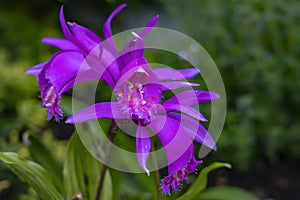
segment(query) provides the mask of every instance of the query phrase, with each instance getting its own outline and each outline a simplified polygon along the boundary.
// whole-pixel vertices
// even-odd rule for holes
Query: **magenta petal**
[[[122,71],[121,73],[121,77],[118,82],[117,84],[118,86],[122,85],[128,81],[129,79],[134,78],[135,73],[139,78],[138,79],[140,80],[133,80],[130,82],[134,81],[138,83],[144,84],[147,83],[148,79],[146,78],[151,78],[151,71],[150,67],[149,67],[146,59],[142,57],[137,59],[136,59],[128,64]]]
[[[193,152],[191,148],[193,141],[185,131],[183,127],[178,123],[178,121],[170,117],[156,116],[152,123],[149,125],[152,130],[157,133],[160,140],[163,145],[166,152],[169,165],[169,174],[174,173],[184,167],[188,163],[191,158]]]
[[[219,97],[220,96],[216,93],[207,91],[193,90],[186,90],[188,91],[184,91],[177,94],[172,97],[165,102],[167,104],[178,103],[179,101],[179,104],[187,106],[194,106],[203,103],[214,101],[218,99]]]
[[[104,24],[103,29],[103,33],[105,37],[106,41],[106,48],[110,51],[114,53],[118,53],[118,49],[117,49],[115,44],[114,39],[112,36],[111,23],[112,19],[124,8],[128,5],[125,4],[122,4],[112,12]]]
[[[49,38],[44,38],[43,37],[42,42],[56,47],[62,50],[70,50],[81,51],[78,47],[68,40],[60,38],[48,37]]]
[[[91,120],[95,120],[101,118],[121,119],[125,119],[129,117],[126,117],[121,111],[119,106],[117,102],[104,102],[100,103],[97,103],[93,105],[83,109],[77,112],[71,116],[66,120],[66,123],[75,124],[75,123],[79,123]]]
[[[72,51],[61,51],[52,57],[49,63],[49,66],[46,71],[46,78],[50,81],[52,85],[54,85],[57,91],[59,91],[70,81],[76,77],[81,66],[84,60],[84,58],[82,54],[78,52]]]
[[[110,47],[109,47],[107,42],[106,42],[99,44],[99,48],[94,49],[92,53],[87,57],[87,60],[91,60],[90,61],[95,64],[91,64],[93,67],[101,73],[104,73],[101,71],[107,71],[102,75],[106,76],[110,76],[116,81],[119,79],[120,75],[120,71],[119,64],[117,59],[119,55],[113,51],[110,51]],[[99,54],[98,55],[100,56],[93,56],[95,55]]]
[[[85,57],[85,61],[84,63],[88,68],[92,68],[101,79],[101,80],[105,80],[111,88],[113,88],[115,84],[115,82],[114,78],[119,77],[120,72],[118,66],[115,65],[115,56],[109,51],[102,46],[102,42],[99,46],[99,48],[95,48],[89,55]]]
[[[96,81],[103,80],[101,76],[100,78],[99,75],[92,69],[91,69],[84,72],[80,72],[77,77],[71,80],[71,81],[64,85],[65,86],[61,89],[61,93],[63,93],[69,90],[75,86],[76,85],[86,81],[91,81],[95,80]],[[110,83],[110,81],[112,80],[106,80],[109,85]]]
[[[91,52],[101,41],[100,37],[98,36],[90,30],[86,28],[75,23],[68,23],[79,45],[87,52]]]
[[[159,80],[179,80],[191,78],[200,73],[200,70],[196,68],[186,69],[180,69],[176,70],[171,68],[158,68],[153,70],[154,74],[156,75]]]
[[[137,129],[136,142],[136,151],[139,164],[141,167],[147,174],[149,177],[150,173],[149,170],[147,168],[146,163],[149,156],[150,151],[151,147],[151,143],[147,128],[143,126],[142,127],[140,121]]]
[[[150,32],[155,25],[159,17],[157,14],[156,16],[151,19],[146,25],[140,33],[139,32],[140,37],[143,37]]]
[[[176,110],[188,115],[198,120],[204,121],[208,121],[199,111],[191,107],[178,104],[168,104],[164,103],[163,106],[168,112],[173,111],[171,110]]]
[[[132,61],[138,58],[139,58],[143,57],[144,51],[144,42],[142,38],[136,33],[132,32],[132,34],[134,38],[127,42],[124,47],[122,51],[122,55],[121,56],[123,67],[125,66]]]
[[[60,14],[60,18],[59,19],[63,34],[64,34],[67,39],[71,41],[73,40],[73,36],[69,28],[66,23],[64,16],[63,10],[63,6],[61,6]]]
[[[72,31],[75,36],[77,35],[79,36],[82,35],[81,36],[85,36],[87,37],[94,42],[98,44],[99,43],[103,40],[96,34],[92,31],[85,27],[77,24],[75,23],[68,23],[70,26]],[[83,39],[85,38],[78,37],[77,39],[79,38]],[[84,33],[84,35],[83,35],[80,34]]]
[[[170,90],[174,90],[179,88],[188,87],[199,86],[199,84],[186,82],[160,82],[161,87],[162,85],[162,90],[165,91]]]
[[[42,71],[44,67],[47,63],[48,62],[45,62],[41,63],[31,67],[24,72],[26,74],[37,75]]]
[[[114,10],[110,15],[104,24],[103,29],[103,31],[105,38],[109,38],[112,37],[111,22],[114,17],[122,10],[127,6],[126,4],[122,4]]]
[[[217,149],[216,144],[213,138],[206,128],[201,124],[197,121],[187,116],[176,113],[169,113],[168,116],[170,116],[178,121],[185,129],[187,134],[189,134],[192,139],[216,151]]]

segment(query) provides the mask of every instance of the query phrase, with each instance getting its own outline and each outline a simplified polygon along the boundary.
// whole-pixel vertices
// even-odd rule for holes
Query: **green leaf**
[[[53,180],[53,182],[57,189],[62,193],[64,193],[64,188],[62,174],[62,168],[61,164],[57,161],[47,147],[37,138],[31,135],[28,138],[30,142],[28,147],[30,152],[30,154],[34,161],[38,163],[46,169]]]
[[[61,194],[57,191],[52,182],[51,178],[48,173],[43,167],[36,163],[31,161],[29,161],[19,157],[16,153],[8,152],[4,152],[6,153],[0,153],[0,159],[5,163],[21,178],[31,186],[42,199],[49,200],[49,199],[54,200],[62,200],[64,199]]]
[[[246,190],[241,188],[229,186],[218,186],[220,187],[215,187],[209,188],[204,191],[197,196],[196,200],[242,200],[240,199],[247,200],[258,200],[258,198],[253,195],[253,194]]]
[[[64,165],[64,181],[67,198],[70,199],[75,195],[81,193],[84,199],[94,200],[95,199],[102,166],[86,149],[83,145],[77,133],[75,133],[70,140],[67,148],[67,152],[66,159]],[[101,200],[111,200],[113,197],[112,182],[109,170],[106,170],[103,187],[102,189]]]
[[[215,162],[210,165],[202,169],[198,177],[188,190],[188,191],[178,198],[176,199],[179,200],[183,200],[190,199],[190,200],[194,198],[202,191],[206,188],[207,184],[207,178],[209,173],[214,170],[219,168],[224,167],[231,168],[231,165],[227,163]]]

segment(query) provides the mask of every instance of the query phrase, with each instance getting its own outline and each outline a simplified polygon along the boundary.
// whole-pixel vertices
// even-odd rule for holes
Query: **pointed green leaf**
[[[231,165],[227,163],[216,162],[202,169],[196,180],[191,186],[186,193],[176,199],[179,200],[184,200],[188,199],[192,200],[194,198],[202,191],[206,188],[207,184],[207,178],[209,173],[214,170],[219,168],[224,167],[231,168]]]
[[[228,186],[222,186],[218,187],[215,187],[209,188],[204,191],[197,196],[196,200],[242,200],[258,200],[258,198],[253,195],[253,194],[246,190],[241,188]]]
[[[81,142],[79,136],[75,132],[70,140],[68,145],[66,159],[64,165],[64,180],[66,193],[69,200],[75,195],[81,193],[84,199],[94,200],[97,192],[98,182],[99,182],[102,165],[88,152]],[[101,197],[100,200],[111,200],[113,195],[111,177],[108,169],[105,176]]]
[[[6,153],[0,153],[0,159],[5,163],[21,178],[31,186],[42,199],[47,200],[62,200],[64,199],[61,194],[57,191],[52,182],[52,180],[48,173],[43,167],[36,163],[31,161],[29,161],[19,157],[16,153],[8,152],[4,152]]]
[[[62,173],[62,168],[61,164],[57,161],[49,150],[40,140],[33,136],[31,134],[28,138],[30,142],[28,147],[30,152],[30,154],[34,161],[38,163],[47,170],[52,179],[55,186],[61,193],[64,193],[64,189]]]

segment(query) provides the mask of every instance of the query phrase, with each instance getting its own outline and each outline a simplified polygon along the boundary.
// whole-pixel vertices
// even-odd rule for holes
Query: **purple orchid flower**
[[[219,95],[213,92],[190,89],[200,84],[191,83],[182,80],[194,77],[200,72],[196,69],[181,69],[175,70],[167,67],[155,69],[151,69],[149,64],[144,57],[144,42],[142,38],[150,31],[157,21],[158,15],[151,19],[142,31],[138,33],[132,32],[133,39],[127,42],[120,53],[117,49],[112,36],[111,21],[126,5],[122,3],[108,18],[103,27],[105,41],[88,29],[75,23],[66,23],[63,13],[63,6],[60,12],[60,23],[65,39],[57,38],[43,38],[43,42],[57,47],[61,50],[53,55],[48,61],[29,68],[25,73],[37,76],[41,94],[42,104],[48,111],[48,120],[54,117],[57,122],[62,118],[63,114],[59,104],[63,94],[81,82],[92,80],[105,81],[112,89],[116,96],[116,101],[97,103],[77,112],[68,118],[65,122],[73,124],[103,118],[133,120],[137,122],[136,141],[137,160],[142,169],[149,175],[147,163],[151,148],[149,131],[156,133],[166,152],[168,163],[168,176],[162,179],[161,188],[165,194],[170,194],[171,190],[176,191],[183,181],[188,179],[188,175],[194,172],[201,161],[197,161],[194,156],[194,140],[216,151],[215,141],[205,128],[199,121],[208,121],[205,117],[197,110],[193,106],[218,99]],[[163,91],[178,89],[185,88],[186,89],[163,102]]]
[[[100,102],[77,112],[66,120],[66,123],[78,123],[101,118],[108,118],[117,120],[124,119],[126,120],[131,119],[137,122],[136,139],[136,149],[138,162],[142,169],[149,175],[149,171],[146,165],[150,153],[151,145],[148,127],[152,131],[157,134],[165,149],[168,161],[168,169],[169,175],[162,180],[161,185],[162,191],[166,194],[170,194],[172,188],[175,192],[183,181],[188,179],[188,175],[194,172],[196,168],[202,161],[195,161],[193,141],[194,140],[212,149],[216,150],[216,145],[213,138],[199,121],[208,121],[202,114],[192,107],[201,103],[209,102],[218,99],[219,95],[213,92],[194,90],[186,90],[179,93],[162,103],[162,93],[167,90],[197,86],[198,84],[181,81],[183,79],[190,78],[198,74],[200,70],[194,69],[182,69],[176,70],[169,68],[160,68],[152,70],[145,58],[141,57],[134,60],[121,70],[119,79],[113,88],[116,98],[116,102]]]
[[[75,86],[81,82],[75,81],[80,69],[80,74],[85,74],[85,78],[80,81],[95,80],[103,80],[113,87],[115,83],[115,76],[117,79],[119,72],[118,68],[122,69],[122,66],[143,54],[143,49],[139,49],[135,51],[124,53],[125,49],[119,53],[112,39],[111,46],[106,45],[107,48],[112,59],[118,58],[116,62],[110,64],[110,66],[99,65],[99,62],[86,65],[81,65],[86,61],[88,56],[94,48],[101,44],[102,40],[100,37],[88,29],[75,23],[66,23],[63,12],[63,6],[61,6],[59,21],[65,38],[54,38],[50,37],[42,39],[42,42],[59,48],[61,50],[56,53],[47,61],[34,66],[26,70],[24,74],[31,74],[37,76],[39,88],[40,88],[40,97],[42,100],[42,107],[46,108],[48,112],[48,120],[53,118],[57,121],[60,121],[63,116],[63,113],[60,106],[60,101],[63,94]],[[105,39],[108,39],[112,37],[111,24],[112,19],[127,5],[122,3],[116,10],[115,9],[105,22],[103,30]],[[145,36],[155,24],[159,16],[156,16],[150,20],[141,34],[141,36]],[[98,77],[97,74],[106,71],[102,77]],[[108,53],[101,55],[105,57]],[[121,54],[124,56],[119,56]]]

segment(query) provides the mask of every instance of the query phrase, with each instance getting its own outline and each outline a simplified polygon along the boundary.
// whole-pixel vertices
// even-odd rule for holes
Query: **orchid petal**
[[[64,86],[67,83],[72,79],[76,77],[82,64],[84,60],[84,58],[82,54],[78,52],[72,51],[61,51],[53,56],[49,62],[49,66],[46,71],[46,78],[50,81],[52,85],[54,85],[57,91],[60,91]]]
[[[62,50],[69,50],[82,51],[78,47],[68,40],[60,38],[49,37],[47,38],[43,38],[42,41],[43,43],[51,45],[56,47]]]
[[[152,123],[149,125],[152,130],[157,133],[157,137],[158,136],[165,149],[168,161],[168,168],[169,174],[171,174],[186,166],[193,154],[193,141],[185,131],[185,130],[178,122],[178,121],[170,117],[165,118],[164,116],[156,116]]]
[[[136,151],[139,164],[141,167],[147,174],[149,177],[150,173],[149,170],[147,168],[146,163],[149,156],[150,151],[151,147],[151,143],[147,128],[141,125],[140,121],[137,129],[136,142]]]
[[[47,63],[48,62],[45,62],[41,63],[31,67],[24,72],[26,74],[36,75],[40,74],[43,69]]]
[[[214,101],[218,99],[220,95],[214,92],[197,90],[188,90],[179,93],[175,95],[166,101],[165,104],[179,104],[187,106],[194,106],[203,103]]]
[[[160,82],[160,84],[162,87],[162,91],[173,90],[180,88],[187,87],[199,86],[199,84],[186,82]]]
[[[76,39],[80,45],[86,52],[90,52],[101,42],[101,38],[94,33],[90,30],[85,27],[82,26],[75,23],[68,23]]]
[[[103,76],[101,77],[92,69],[89,70],[84,72],[82,72],[78,73],[78,76],[77,76],[69,82],[61,89],[61,93],[63,93],[69,90],[74,87],[74,86],[79,84],[83,82],[90,81],[96,81],[103,80]],[[109,83],[114,81],[106,79],[109,77],[105,77],[108,84],[111,84]]]
[[[137,34],[133,32],[132,33],[134,37],[134,38],[127,42],[122,51],[122,55],[121,57],[123,66],[125,66],[132,61],[138,58],[143,57],[144,51],[144,42],[142,38]]]
[[[146,25],[140,33],[139,32],[140,37],[143,37],[149,33],[155,25],[159,17],[159,15],[157,15],[151,19]]]
[[[173,110],[176,110],[186,114],[198,120],[204,121],[208,121],[199,111],[191,107],[178,104],[165,104],[164,102],[163,107],[169,112]]]
[[[167,115],[175,119],[185,128],[186,132],[192,139],[205,146],[216,151],[217,149],[214,139],[205,127],[197,121],[187,116],[178,114],[179,113],[170,113]]]
[[[125,119],[129,118],[125,116],[120,110],[119,106],[117,102],[103,102],[101,103],[97,103],[93,105],[83,109],[77,112],[71,116],[66,120],[66,123],[75,124],[75,123],[79,123],[91,120],[95,120],[101,118],[121,119]]]
[[[60,11],[60,15],[59,19],[63,34],[64,34],[67,39],[71,41],[73,40],[73,36],[69,28],[66,23],[66,21],[64,17],[63,7],[62,5]]]
[[[151,69],[148,64],[146,59],[142,57],[137,59],[136,59],[130,63],[123,69],[121,73],[121,77],[117,83],[119,86],[125,83],[129,80],[131,79],[131,82],[139,83],[143,85],[149,83],[155,83],[155,76],[153,76]]]
[[[127,6],[126,4],[122,4],[114,10],[110,15],[104,24],[103,29],[103,31],[105,38],[109,38],[112,37],[111,22],[114,17],[122,10]]]
[[[96,59],[94,63],[96,64],[95,66],[93,65],[96,69],[101,68],[100,72],[102,69],[106,70],[105,75],[106,76],[110,76],[113,78],[115,82],[119,79],[120,75],[120,72],[118,60],[118,54],[115,53],[110,51],[108,45],[107,47],[107,43],[106,42],[100,44],[98,49],[95,49],[91,55],[95,54],[99,54],[99,57],[96,57]],[[88,57],[92,57],[93,59],[93,55]]]
[[[158,68],[153,70],[154,74],[156,75],[159,80],[179,80],[191,78],[195,76],[200,73],[200,70],[196,68],[184,69],[177,69],[177,70],[170,68]]]

